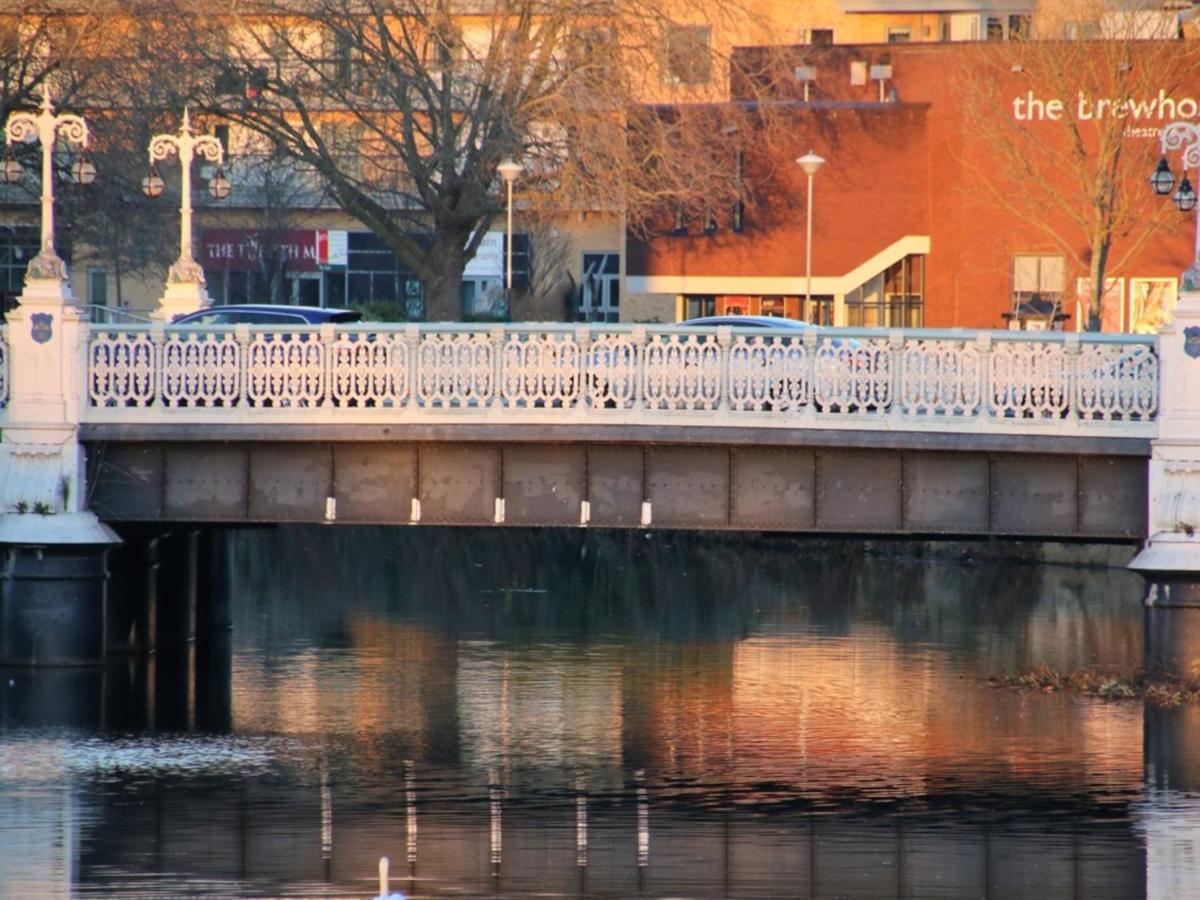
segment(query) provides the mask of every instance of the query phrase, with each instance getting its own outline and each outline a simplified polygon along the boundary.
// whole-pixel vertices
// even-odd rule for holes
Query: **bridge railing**
[[[698,329],[675,326],[517,325],[413,325],[176,327],[92,325],[86,351],[87,421],[318,421],[335,416],[384,421],[435,421],[473,416],[499,421],[707,424],[731,423],[772,427],[1078,432],[1153,436],[1161,380],[1154,336],[949,330],[816,329]]]

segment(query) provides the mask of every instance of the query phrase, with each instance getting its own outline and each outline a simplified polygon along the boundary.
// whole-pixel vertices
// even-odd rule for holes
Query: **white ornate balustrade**
[[[914,330],[694,330],[675,326],[467,325],[355,326],[337,328],[92,326],[86,352],[87,422],[306,423],[333,421],[404,423],[475,420],[493,422],[705,425],[1066,434],[1154,437],[1159,397],[1159,360],[1153,336]]]

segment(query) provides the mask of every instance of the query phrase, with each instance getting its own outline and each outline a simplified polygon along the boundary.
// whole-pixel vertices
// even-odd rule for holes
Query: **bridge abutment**
[[[29,277],[19,307],[7,316],[7,341],[17,365],[12,366],[7,420],[0,444],[0,663],[14,665],[77,665],[100,662],[105,654],[106,555],[119,538],[87,509],[84,453],[77,437],[84,394],[83,358],[87,326],[63,279]]]

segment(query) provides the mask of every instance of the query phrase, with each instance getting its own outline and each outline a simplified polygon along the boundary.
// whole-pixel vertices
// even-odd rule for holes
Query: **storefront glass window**
[[[846,295],[847,325],[855,327],[921,327],[923,323],[924,285],[924,255],[911,255],[899,261]]]

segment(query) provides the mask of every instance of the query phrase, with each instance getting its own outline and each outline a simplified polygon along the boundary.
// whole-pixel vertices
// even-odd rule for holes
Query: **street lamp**
[[[807,213],[806,236],[806,300],[803,315],[812,315],[811,308],[812,281],[811,276],[813,204],[813,177],[827,160],[817,155],[810,149],[809,153],[795,160],[807,177]]]
[[[513,185],[523,170],[521,164],[510,158],[506,158],[497,166],[497,170],[507,185],[507,218],[506,241],[506,276],[505,280],[506,296],[511,303],[512,277],[512,209]]]
[[[1189,169],[1200,169],[1200,126],[1190,122],[1176,122],[1166,126],[1161,133],[1162,158],[1150,180],[1156,195],[1166,196],[1174,184],[1174,177],[1167,162],[1167,153],[1174,151],[1182,151],[1182,177],[1172,199],[1177,208],[1185,214],[1197,209],[1197,193],[1187,175]],[[1187,291],[1200,290],[1200,214],[1198,214],[1194,253],[1192,264],[1182,275],[1182,290]]]
[[[230,186],[220,166],[224,160],[223,148],[218,138],[208,135],[192,135],[189,111],[185,106],[181,128],[178,134],[159,134],[152,137],[149,143],[150,172],[142,181],[143,193],[152,198],[163,194],[164,184],[155,164],[178,155],[181,171],[181,233],[179,258],[170,268],[167,282],[177,284],[204,285],[203,270],[194,258],[193,251],[191,185],[191,165],[196,155],[219,166],[209,184],[209,193],[217,200],[225,199],[229,195]]]
[[[0,170],[0,178],[6,183],[15,183],[23,176],[23,168],[13,154],[12,145],[14,141],[39,141],[42,149],[41,232],[40,251],[30,263],[27,274],[31,277],[66,280],[66,267],[54,248],[54,196],[53,155],[58,138],[86,149],[90,135],[86,122],[79,116],[68,114],[55,115],[49,87],[44,90],[41,112],[37,114],[18,112],[10,116],[5,126],[6,155]],[[96,169],[85,154],[73,165],[72,174],[80,183],[89,184],[96,179]]]

